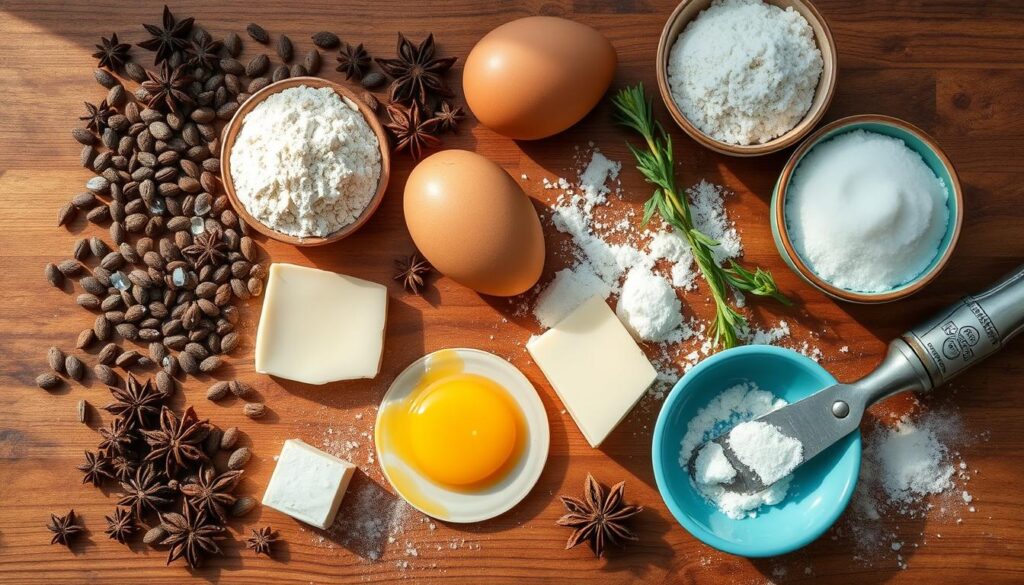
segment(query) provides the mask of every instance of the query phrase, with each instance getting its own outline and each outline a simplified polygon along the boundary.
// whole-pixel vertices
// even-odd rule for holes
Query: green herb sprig
[[[731,259],[727,268],[717,263],[712,252],[720,244],[694,226],[688,201],[684,192],[677,187],[675,177],[675,163],[671,138],[654,118],[652,103],[647,98],[642,84],[621,90],[613,99],[618,122],[634,130],[646,140],[646,150],[628,145],[637,162],[637,168],[656,189],[644,206],[643,223],[647,224],[656,212],[687,238],[701,272],[709,286],[716,306],[716,315],[713,322],[714,342],[728,348],[738,345],[738,332],[746,327],[746,318],[729,304],[728,287],[754,295],[771,297],[788,306],[792,302],[780,292],[770,272],[759,267],[751,271]]]

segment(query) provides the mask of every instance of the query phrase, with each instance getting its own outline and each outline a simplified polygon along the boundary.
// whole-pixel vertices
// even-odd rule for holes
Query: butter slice
[[[527,349],[553,387],[566,408],[592,447],[598,447],[634,406],[657,376],[655,370],[627,330],[601,297],[593,296],[544,334],[533,338],[527,344]]]
[[[387,289],[383,285],[326,271],[289,264],[276,263],[271,265],[261,317],[256,337],[255,368],[257,372],[311,384],[322,384],[334,381],[375,377],[379,372],[382,356],[387,304]]]
[[[298,439],[286,440],[262,501],[263,505],[284,513],[298,520],[326,530],[333,522],[356,467],[349,462],[319,450]]]

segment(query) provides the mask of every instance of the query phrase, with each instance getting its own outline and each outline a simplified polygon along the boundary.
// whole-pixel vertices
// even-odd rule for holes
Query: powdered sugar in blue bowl
[[[818,538],[838,519],[852,496],[860,468],[861,444],[859,431],[850,435],[795,471],[791,477],[784,496],[778,503],[759,506],[754,517],[730,518],[704,496],[691,479],[685,466],[680,464],[680,450],[690,422],[725,390],[741,384],[754,384],[791,404],[834,383],[835,379],[818,364],[794,351],[770,346],[745,346],[724,351],[701,362],[679,381],[666,399],[655,426],[652,455],[657,486],[668,508],[684,528],[700,540],[722,551],[748,557],[764,557],[784,554],[803,547]]]

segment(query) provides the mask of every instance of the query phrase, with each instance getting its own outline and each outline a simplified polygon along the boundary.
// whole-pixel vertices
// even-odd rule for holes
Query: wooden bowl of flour
[[[387,187],[390,175],[390,152],[387,134],[375,113],[359,99],[355,93],[341,85],[321,78],[307,76],[287,79],[273,83],[253,94],[235,113],[223,130],[220,158],[221,164],[221,179],[228,197],[239,216],[248,226],[271,239],[302,247],[318,246],[332,243],[346,238],[366,223],[380,205]],[[275,230],[250,214],[245,205],[238,199],[231,174],[231,152],[246,117],[253,109],[273,94],[298,86],[317,88],[330,87],[343,99],[356,106],[376,136],[380,149],[381,163],[380,176],[376,191],[356,220],[323,237],[313,236],[295,236]]]
[[[719,153],[740,157],[759,156],[779,151],[795,144],[807,135],[823,117],[831,102],[834,95],[838,65],[835,42],[827,22],[822,15],[809,0],[764,0],[768,4],[784,9],[791,8],[804,18],[812,29],[816,44],[821,54],[823,67],[811,105],[800,121],[792,128],[771,140],[763,143],[744,145],[719,140],[703,132],[686,117],[674,101],[669,81],[668,67],[672,49],[681,33],[686,29],[687,25],[712,4],[712,0],[683,0],[669,17],[662,31],[657,50],[656,73],[659,90],[664,103],[670,114],[680,128],[701,145]]]

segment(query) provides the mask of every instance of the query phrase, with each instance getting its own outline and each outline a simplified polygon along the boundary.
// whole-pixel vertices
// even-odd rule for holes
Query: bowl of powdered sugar
[[[837,58],[833,39],[826,21],[812,4],[806,0],[683,0],[666,22],[658,47],[657,74],[660,93],[670,113],[679,126],[697,142],[720,153],[737,156],[756,156],[778,151],[794,144],[804,137],[823,116],[834,94],[837,66]]]
[[[222,180],[230,200],[246,224],[270,238],[300,246],[317,246],[337,241],[353,233],[367,221],[379,205],[388,183],[390,164],[387,136],[372,110],[343,86],[316,77],[297,77],[274,83],[256,93],[242,105],[225,128],[222,149]]]
[[[818,130],[794,151],[777,181],[772,200],[771,224],[776,245],[787,264],[807,282],[837,299],[859,303],[890,302],[914,294],[936,278],[948,262],[957,243],[963,219],[962,191],[955,169],[934,140],[913,125],[891,117],[870,114],[848,117],[831,123]]]
[[[699,363],[678,382],[666,399],[656,423],[652,447],[653,466],[658,489],[674,517],[696,538],[725,552],[750,557],[778,556],[800,548],[820,537],[839,517],[853,494],[860,468],[861,442],[859,431],[850,435],[795,470],[789,465],[779,480],[761,492],[749,494],[735,492],[726,487],[727,479],[714,464],[714,458],[702,457],[708,448],[698,449],[702,444],[732,429],[764,425],[750,420],[799,400],[835,383],[835,379],[817,363],[793,350],[765,345],[752,345],[725,350]],[[761,432],[751,434],[748,460],[734,440],[729,441],[737,456],[763,477],[763,469],[775,468],[785,457],[783,445]],[[693,477],[688,466],[692,457],[695,461]],[[726,463],[726,471],[736,472]]]

